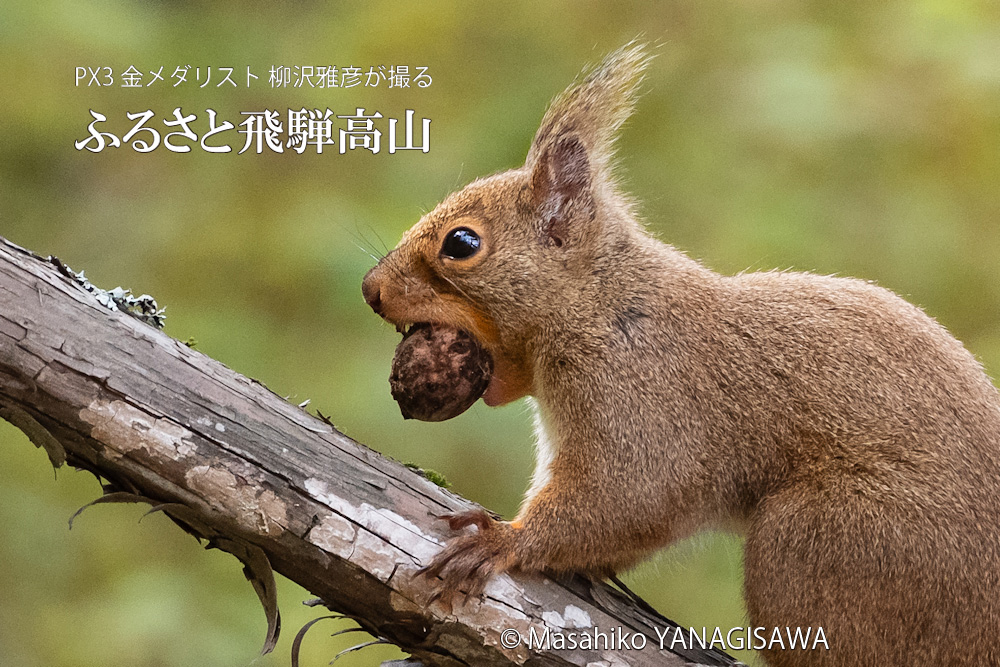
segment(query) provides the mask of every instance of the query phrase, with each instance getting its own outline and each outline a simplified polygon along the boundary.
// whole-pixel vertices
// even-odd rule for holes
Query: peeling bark
[[[262,600],[274,599],[267,582],[271,567],[314,593],[329,607],[352,618],[373,635],[396,644],[426,666],[559,665],[734,665],[736,661],[715,650],[661,650],[657,633],[674,625],[640,608],[616,589],[577,578],[570,581],[502,576],[490,581],[484,595],[448,610],[439,602],[429,605],[428,583],[411,575],[441,548],[448,535],[436,515],[470,509],[475,505],[439,487],[409,469],[362,446],[263,387],[128,314],[110,310],[59,269],[61,265],[0,239],[0,415],[26,432],[35,444],[45,448],[55,466],[65,461],[98,474],[119,501],[148,502],[190,532],[240,557]],[[512,628],[522,634],[594,629],[642,634],[647,639],[644,650],[529,650],[522,644],[510,650],[501,644],[501,631]],[[278,630],[275,609],[269,634],[269,641]]]

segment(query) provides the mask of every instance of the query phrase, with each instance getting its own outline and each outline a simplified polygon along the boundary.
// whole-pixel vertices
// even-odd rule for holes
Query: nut
[[[452,327],[425,323],[413,325],[396,349],[389,380],[393,397],[397,402],[404,418],[413,418],[425,421],[443,421],[457,416],[465,411],[483,395],[492,376],[493,361],[491,356],[470,333]]]

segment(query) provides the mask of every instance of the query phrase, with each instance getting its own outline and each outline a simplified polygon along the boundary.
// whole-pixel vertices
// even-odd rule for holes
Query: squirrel
[[[557,96],[542,119],[523,166],[472,182],[422,217],[363,279],[362,294],[375,312],[392,324],[439,323],[468,331],[492,354],[495,366],[483,400],[492,407],[529,396],[536,415],[537,461],[533,479],[517,518],[507,523],[478,510],[447,518],[453,531],[476,525],[453,538],[424,570],[443,590],[478,595],[489,577],[505,572],[581,573],[607,578],[703,527],[738,526],[745,535],[744,596],[752,627],[822,627],[830,649],[761,651],[770,666],[1000,665],[1000,395],[977,360],[933,318],[888,290],[858,279],[783,271],[721,275],[648,234],[611,171],[616,132],[631,113],[649,57],[646,46],[632,41]]]

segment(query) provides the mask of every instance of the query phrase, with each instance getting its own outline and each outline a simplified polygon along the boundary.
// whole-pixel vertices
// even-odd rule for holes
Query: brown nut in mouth
[[[389,379],[393,398],[397,401],[404,418],[413,418],[425,421],[443,421],[459,415],[465,411],[485,393],[493,372],[493,358],[469,332],[451,326],[419,322],[408,329],[396,350]]]

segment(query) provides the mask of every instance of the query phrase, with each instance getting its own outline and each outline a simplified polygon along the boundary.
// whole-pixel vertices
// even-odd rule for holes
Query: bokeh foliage
[[[452,190],[475,177],[519,164],[548,100],[590,62],[639,34],[659,44],[643,99],[620,144],[623,176],[654,233],[721,271],[789,268],[870,278],[920,304],[961,338],[995,376],[1000,368],[1000,7],[986,1],[906,0],[855,2],[677,0],[669,3],[553,2],[363,2],[235,3],[14,0],[0,5],[0,41],[5,89],[0,99],[0,234],[42,254],[54,254],[104,288],[121,285],[152,294],[168,309],[167,331],[298,402],[308,398],[351,436],[393,457],[442,471],[459,492],[509,516],[515,512],[532,467],[530,419],[522,404],[493,411],[480,405],[448,424],[403,423],[389,395],[386,377],[397,334],[367,311],[358,293],[361,276],[419,215]],[[281,581],[285,637],[274,656],[253,660],[264,633],[263,617],[235,559],[203,550],[160,516],[135,524],[143,508],[94,507],[67,533],[68,514],[100,492],[91,478],[64,469],[55,482],[42,454],[13,429],[3,425],[0,482],[0,657],[9,667],[237,665],[287,665],[290,636],[315,613],[297,605],[308,593]],[[399,118],[407,107],[433,120],[431,153],[234,155],[107,150],[99,155],[75,151],[95,108],[124,134],[126,111],[155,110],[158,123],[179,106],[200,116],[209,108],[237,123],[241,112],[318,106],[347,114],[359,106]],[[734,537],[708,534],[671,550],[630,577],[638,590],[680,624],[726,628],[746,624],[740,596],[740,546]],[[272,65],[394,65],[427,66],[434,82],[427,89],[271,90],[266,81]],[[75,66],[151,69],[183,66],[251,68],[260,78],[251,88],[171,87],[169,82],[140,89],[73,87]],[[359,636],[330,640],[319,625],[306,641],[304,664],[323,664]],[[398,652],[374,647],[337,664],[373,664]]]

